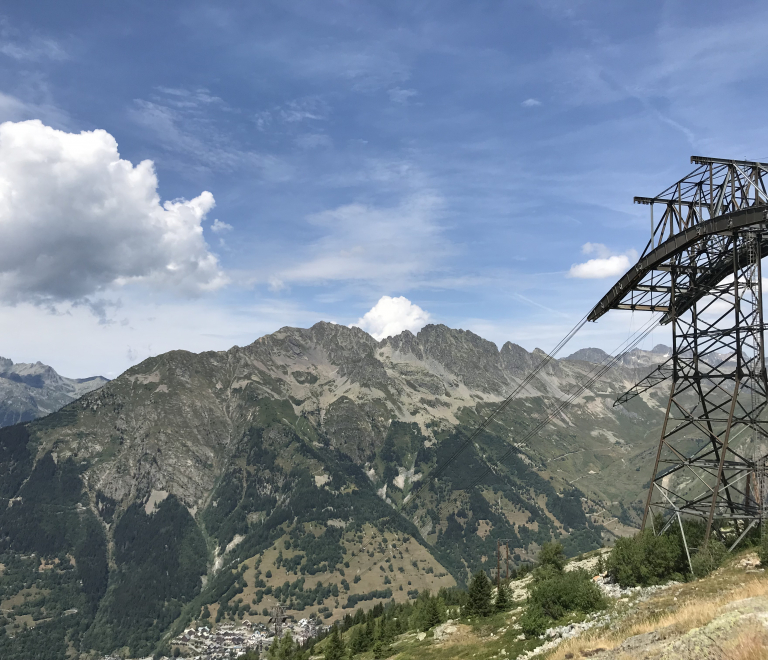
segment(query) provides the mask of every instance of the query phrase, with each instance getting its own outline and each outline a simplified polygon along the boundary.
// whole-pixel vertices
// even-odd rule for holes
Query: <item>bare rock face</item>
[[[389,418],[388,410],[383,405],[377,406],[369,402],[358,404],[345,395],[331,403],[327,410],[324,419],[324,431],[330,439],[331,446],[350,456],[356,463],[361,464],[374,458],[375,452],[383,443],[388,428]]]
[[[445,371],[455,375],[469,389],[489,393],[502,393],[508,385],[508,381],[501,367],[498,350],[495,344],[476,335],[470,331],[453,330],[443,325],[427,325],[418,333],[417,337],[426,358],[441,366]]]
[[[610,358],[609,354],[598,348],[584,348],[586,349],[581,349],[568,356],[568,360],[577,360],[590,362],[598,364]]]

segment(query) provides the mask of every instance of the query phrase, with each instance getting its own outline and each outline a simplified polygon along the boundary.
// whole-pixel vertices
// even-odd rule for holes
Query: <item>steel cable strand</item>
[[[414,501],[428,485],[442,474],[490,423],[499,414],[504,411],[519,393],[524,390],[570,341],[587,322],[586,314],[554,348],[551,352],[547,354],[536,366],[518,385],[506,399],[486,417],[462,443],[454,453],[423,480],[422,484],[416,492],[411,494],[402,503]]]
[[[491,422],[501,412],[511,403],[513,399],[531,383],[542,370],[552,362],[558,354],[570,341],[587,322],[588,315],[584,315],[576,324],[558,343],[515,388],[510,395],[479,424],[472,433],[448,459],[431,473],[426,476],[418,490],[408,495],[393,511],[391,515],[387,518],[390,522],[394,522],[398,515],[402,515],[412,523],[416,524],[414,520],[403,514],[403,509],[415,501],[429,484],[440,476]],[[358,576],[365,573],[376,563],[375,559],[369,566],[358,572]],[[372,540],[361,546],[360,553],[364,552],[372,542]]]
[[[620,345],[619,352],[608,360],[604,359],[597,367],[588,373],[588,379],[581,384],[566,400],[561,402],[548,416],[528,432],[518,444],[523,445],[549,424],[552,420],[570,406],[584,391],[588,389],[619,362],[624,356],[632,350],[650,334],[660,323],[661,317],[651,319],[638,331],[639,335],[634,338],[630,338]],[[466,490],[471,490],[493,470],[490,465],[480,476],[476,478]],[[502,463],[511,455],[521,449],[517,446],[513,446],[504,453],[496,462],[498,464]],[[629,341],[628,345],[624,346]]]
[[[412,517],[403,514],[404,508],[416,501],[427,486],[439,476],[489,423],[511,401],[513,396],[525,387],[554,357],[568,342],[584,324],[582,319],[566,336],[545,359],[540,362],[537,366],[504,402],[491,413],[452,456],[437,470],[430,475],[428,480],[411,496],[404,499],[387,518],[390,522],[394,522],[398,515],[403,515],[409,522],[416,524]],[[523,444],[541,430],[555,417],[575,401],[584,391],[590,387],[630,351],[646,338],[660,323],[661,317],[652,318],[617,347],[614,357],[607,357],[587,374],[588,380],[582,385],[565,401],[560,404],[551,414],[524,437],[523,441],[518,444]],[[466,490],[474,487],[493,469],[489,466]],[[520,447],[512,447],[496,463],[504,462],[514,451],[521,452]],[[377,561],[375,560],[358,574],[367,573]],[[361,547],[360,553],[365,551],[371,541]]]
[[[502,411],[521,390],[530,383],[533,379],[554,357],[586,323],[585,316],[558,344],[517,387],[510,396],[485,419],[453,455],[429,476],[428,480],[413,494],[402,501],[385,520],[394,522],[399,514],[415,525],[415,520],[403,513],[404,508],[414,502],[429,484],[437,478],[479,434],[498,413]],[[615,356],[606,358],[588,373],[588,380],[574,393],[533,430],[527,434],[520,444],[524,443],[543,428],[556,416],[617,363],[621,359],[641,342],[659,325],[661,317],[652,318],[617,347]],[[465,490],[471,490],[493,469],[489,467]],[[518,446],[507,451],[497,463],[504,461],[516,450],[521,451]],[[366,574],[378,561],[374,559],[366,568],[359,570],[358,575]],[[361,547],[360,552],[366,551],[372,540]]]

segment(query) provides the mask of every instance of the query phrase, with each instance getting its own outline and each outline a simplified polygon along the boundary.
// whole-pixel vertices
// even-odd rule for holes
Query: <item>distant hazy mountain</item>
[[[0,356],[0,427],[7,426],[17,423],[30,421],[55,411],[86,393],[102,387],[108,380],[100,376],[80,379],[72,379],[61,376],[51,367],[38,362],[34,363],[20,363],[14,364],[12,360]]]

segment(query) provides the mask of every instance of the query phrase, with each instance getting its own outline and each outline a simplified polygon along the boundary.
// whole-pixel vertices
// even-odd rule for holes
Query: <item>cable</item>
[[[442,474],[490,423],[500,413],[509,405],[516,396],[530,384],[540,371],[544,369],[586,323],[589,316],[585,315],[554,348],[550,353],[546,355],[501,404],[486,417],[452,455],[423,480],[421,486],[416,492],[411,494],[403,501],[402,506],[415,500],[428,485]]]
[[[622,343],[623,350],[606,362],[605,360],[588,374],[589,378],[574,392],[533,429],[528,433],[518,445],[524,445],[531,438],[549,424],[549,422],[570,406],[584,391],[588,389],[608,371],[616,365],[619,361],[648,335],[659,323],[661,319],[651,319],[640,331],[640,335],[625,347]],[[490,466],[469,486],[468,490],[474,487],[492,470]],[[519,447],[512,447],[496,462],[501,463],[513,453]]]
[[[403,511],[405,506],[414,502],[429,484],[447,469],[450,465],[488,425],[493,419],[509,405],[516,395],[528,385],[542,369],[546,367],[583,326],[588,319],[585,315],[545,358],[540,362],[499,406],[475,428],[473,432],[451,456],[425,479],[420,488],[395,507],[388,518],[392,520]],[[523,444],[541,430],[556,416],[575,401],[584,391],[590,387],[630,351],[640,343],[660,323],[662,316],[654,316],[614,350],[615,356],[604,360],[587,374],[588,380],[581,385],[544,420],[525,436],[519,444]],[[466,490],[471,490],[493,469],[489,466]],[[520,448],[516,446],[509,449],[496,463],[504,462],[514,451],[520,452]],[[359,571],[358,576],[367,573],[379,561],[375,560]],[[361,546],[360,553],[364,552],[374,539]]]
[[[612,368],[629,352],[648,336],[659,324],[662,316],[651,318],[642,328],[637,331],[637,337],[633,339],[629,338],[619,346],[619,352],[609,360],[605,360],[588,374],[588,379],[577,388],[566,400],[561,402],[550,414],[530,431],[525,436],[517,445],[523,445],[545,427],[549,424],[549,422],[570,406],[584,391],[588,389],[608,371]],[[472,490],[493,468],[489,465],[486,470],[478,476],[466,490]],[[504,453],[496,462],[498,464],[502,463],[513,453],[520,448],[513,446]]]
[[[558,343],[515,388],[510,395],[479,424],[473,432],[449,458],[422,480],[422,485],[414,492],[408,495],[393,511],[389,518],[394,519],[396,515],[401,514],[405,506],[415,501],[429,484],[441,475],[490,423],[493,419],[507,407],[515,397],[529,385],[534,379],[556,356],[570,341],[586,323],[588,319],[588,314],[579,320],[576,324]],[[358,575],[366,573],[376,563],[375,559],[367,568],[359,571]],[[360,547],[361,554],[372,543],[372,539]]]

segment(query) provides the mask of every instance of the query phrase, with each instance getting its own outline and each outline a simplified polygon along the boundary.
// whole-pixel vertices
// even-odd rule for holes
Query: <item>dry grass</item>
[[[763,627],[755,623],[748,626],[742,631],[734,642],[730,644],[724,649],[727,658],[731,660],[765,660],[768,656],[768,634]]]
[[[627,638],[649,632],[667,630],[670,635],[686,633],[692,629],[706,625],[716,617],[723,606],[731,602],[758,596],[768,595],[768,579],[754,579],[726,593],[714,596],[697,597],[693,596],[676,608],[661,615],[650,614],[638,621],[636,617],[616,631],[607,634],[603,631],[589,632],[577,638],[568,640],[562,644],[549,656],[547,660],[565,660],[572,658],[588,657],[597,649],[609,650],[617,647]],[[763,631],[762,638],[752,631],[744,631],[736,642],[742,644],[746,652],[767,636]],[[727,656],[746,660],[758,659],[768,659],[768,652],[762,650],[763,655]]]

